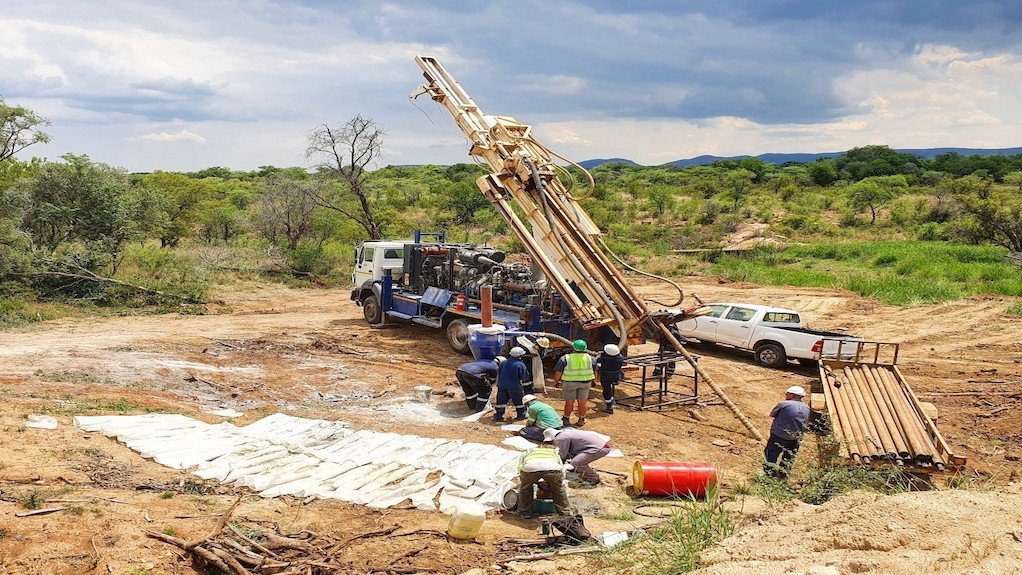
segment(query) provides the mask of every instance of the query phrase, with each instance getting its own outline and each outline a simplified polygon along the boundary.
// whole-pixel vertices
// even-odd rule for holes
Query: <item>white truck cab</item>
[[[355,266],[352,276],[352,282],[355,287],[363,286],[367,281],[381,281],[385,270],[390,269],[395,280],[399,279],[403,273],[404,255],[404,242],[392,241],[366,241],[356,248],[355,255]]]

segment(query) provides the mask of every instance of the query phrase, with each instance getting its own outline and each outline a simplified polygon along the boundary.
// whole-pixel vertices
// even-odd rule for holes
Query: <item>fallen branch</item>
[[[209,540],[217,537],[222,533],[224,526],[231,515],[242,499],[243,495],[239,495],[235,501],[221,517],[210,534],[203,538],[190,542],[185,546],[185,550],[191,550]]]
[[[14,273],[8,274],[19,277],[54,277],[75,280],[109,284],[128,288],[139,292],[193,304],[202,304],[207,302],[188,296],[177,295],[115,279],[110,277],[102,276],[79,266],[69,266],[81,273],[77,273],[50,271],[40,271],[28,273]]]
[[[16,517],[26,517],[47,514],[62,511],[66,509],[65,507],[56,507],[52,508],[39,509],[31,511],[15,514]]]
[[[595,546],[590,547],[564,549],[552,552],[542,553],[512,557],[512,558],[504,562],[505,564],[512,561],[531,561],[545,559],[565,555],[597,552],[601,550],[601,547]]]

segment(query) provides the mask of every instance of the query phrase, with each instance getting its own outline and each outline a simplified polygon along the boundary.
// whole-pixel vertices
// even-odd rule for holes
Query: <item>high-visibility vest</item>
[[[559,469],[562,465],[558,447],[550,447],[541,445],[528,450],[521,456],[518,468],[520,472],[526,464],[531,461],[537,461],[548,460],[548,464],[543,466],[550,470]]]
[[[562,379],[566,381],[574,381],[579,382],[592,380],[594,377],[592,359],[587,353],[572,353],[567,356],[565,368],[562,374]]]

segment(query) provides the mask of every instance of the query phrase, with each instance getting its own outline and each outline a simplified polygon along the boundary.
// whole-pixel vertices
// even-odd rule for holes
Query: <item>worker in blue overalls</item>
[[[485,409],[491,394],[493,381],[497,378],[498,364],[496,360],[484,359],[463,364],[457,369],[455,376],[464,391],[466,404],[471,410],[480,411]]]
[[[531,384],[531,375],[521,358],[527,354],[524,348],[515,346],[509,353],[510,357],[499,365],[497,376],[497,393],[494,418],[495,423],[504,421],[506,407],[510,400],[516,411],[515,421],[526,419],[526,410],[523,399],[525,394],[523,386]]]

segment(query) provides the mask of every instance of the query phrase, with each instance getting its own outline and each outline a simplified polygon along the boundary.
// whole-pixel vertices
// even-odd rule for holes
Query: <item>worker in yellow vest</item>
[[[554,385],[562,388],[562,395],[565,402],[562,421],[564,427],[570,426],[570,418],[577,400],[578,403],[578,419],[575,426],[582,427],[585,423],[589,390],[595,377],[593,359],[587,352],[587,344],[582,338],[574,341],[572,345],[574,352],[563,356],[555,364]]]

